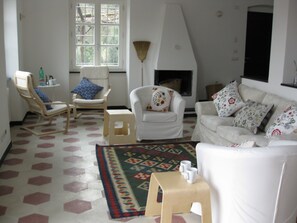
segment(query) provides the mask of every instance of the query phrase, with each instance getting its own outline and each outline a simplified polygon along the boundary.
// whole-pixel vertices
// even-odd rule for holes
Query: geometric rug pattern
[[[195,147],[196,143],[190,142],[177,142],[173,143],[160,143],[140,144],[124,145],[96,146],[96,151],[100,174],[105,191],[110,212],[112,218],[118,218],[136,216],[144,214],[148,191],[151,173],[155,172],[174,171],[178,171],[179,165],[181,160],[189,160],[196,166],[196,160]]]
[[[132,223],[155,223],[159,221],[159,217],[135,217],[119,219],[111,219],[104,192],[103,184],[99,175],[98,166],[96,158],[95,147],[96,144],[104,145],[108,143],[103,136],[103,116],[93,115],[84,115],[77,119],[71,119],[69,131],[67,134],[61,133],[48,136],[38,137],[21,129],[19,124],[10,128],[11,133],[12,146],[0,168],[0,222],[7,223],[78,223],[82,222],[89,223],[96,223],[100,222],[105,223],[125,222]],[[186,117],[184,120],[184,140],[190,140],[191,135],[195,124],[196,117]],[[184,214],[174,216],[173,223],[197,222],[197,216],[193,214]],[[60,127],[65,124],[65,117],[58,117],[58,122],[50,126],[45,126],[40,130],[53,129]],[[38,118],[34,115],[30,115],[26,117],[24,124],[28,124],[35,123]]]

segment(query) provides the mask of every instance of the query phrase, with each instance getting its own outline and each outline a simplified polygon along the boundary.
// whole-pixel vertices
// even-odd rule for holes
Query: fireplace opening
[[[154,84],[156,85],[165,86],[173,89],[180,93],[183,96],[191,96],[192,94],[192,71],[190,70],[155,70]]]

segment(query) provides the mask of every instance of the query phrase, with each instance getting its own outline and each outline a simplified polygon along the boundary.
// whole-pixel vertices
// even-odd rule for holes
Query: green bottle
[[[39,85],[44,86],[45,84],[45,76],[44,71],[42,67],[40,67],[39,74]]]

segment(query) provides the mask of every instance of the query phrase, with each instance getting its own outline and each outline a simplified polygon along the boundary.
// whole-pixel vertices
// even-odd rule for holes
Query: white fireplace
[[[154,80],[155,84],[158,84],[163,81],[170,80],[180,80],[181,84],[181,94],[186,102],[186,108],[194,108],[196,100],[197,89],[197,64],[189,37],[188,32],[182,11],[181,6],[177,4],[167,4],[165,10],[162,31],[160,38],[160,44],[158,49]]]

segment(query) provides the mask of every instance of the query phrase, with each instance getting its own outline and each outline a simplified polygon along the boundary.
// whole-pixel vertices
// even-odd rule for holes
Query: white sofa
[[[215,223],[296,223],[297,219],[297,148],[296,141],[271,141],[268,147],[242,148],[234,148],[204,143],[197,143],[196,150],[198,167],[200,175],[208,182],[211,192],[212,222]],[[200,213],[199,205],[194,204],[191,210],[195,213]]]
[[[224,145],[228,146],[234,144],[240,144],[247,141],[255,141],[258,146],[266,146],[270,140],[265,136],[265,132],[261,132],[254,134],[246,128],[238,127],[233,126],[234,116],[228,117],[219,117],[218,115],[213,101],[204,101],[202,102],[197,102],[195,105],[195,109],[197,116],[197,122],[192,136],[192,140],[195,141],[205,142],[220,145]],[[266,132],[268,128],[274,121],[288,106],[294,102],[272,94],[241,84],[238,87],[238,91],[243,101],[247,101],[248,99],[265,104],[274,104],[273,112],[271,117],[265,128]]]

